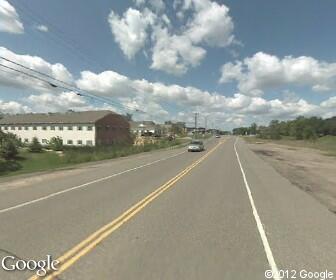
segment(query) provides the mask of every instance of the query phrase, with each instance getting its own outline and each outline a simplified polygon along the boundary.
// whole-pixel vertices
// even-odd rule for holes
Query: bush
[[[23,146],[21,141],[15,134],[11,133],[6,133],[5,139],[9,140],[10,141],[17,147],[21,147]]]
[[[307,140],[316,141],[317,137],[317,136],[314,130],[310,127],[306,127],[305,129],[304,127],[303,134],[303,139]]]
[[[32,152],[37,153],[42,151],[42,145],[41,145],[36,137],[35,136],[32,140],[32,142],[29,146],[29,151]]]
[[[13,159],[17,156],[18,152],[18,150],[16,144],[10,139],[5,139],[7,140],[3,140],[1,145],[0,150],[1,157],[7,160]]]
[[[63,140],[61,138],[57,136],[58,137],[52,137],[49,142],[49,146],[52,150],[57,151],[62,151],[63,149]]]

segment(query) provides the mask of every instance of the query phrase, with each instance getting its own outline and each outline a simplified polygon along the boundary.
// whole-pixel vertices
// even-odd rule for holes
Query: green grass
[[[138,146],[126,145],[128,146],[117,145],[102,147],[66,147],[62,155],[53,151],[44,151],[40,153],[32,153],[25,149],[21,149],[18,158],[13,161],[0,161],[0,176],[4,176],[15,175],[34,172],[52,170],[71,166],[82,163],[102,160],[128,156],[134,154],[172,147],[187,144],[188,141],[178,140],[180,139],[172,141],[162,140],[154,144],[147,144],[143,146]]]
[[[326,153],[327,155],[336,156],[336,136],[324,136],[319,138],[315,141],[301,140],[297,140],[293,138],[289,137],[283,137],[282,139],[276,140],[266,139],[262,139],[255,137],[244,137],[245,141],[249,143],[263,142],[268,143],[274,143],[278,144],[291,146],[296,147],[303,147],[321,150],[322,151]]]

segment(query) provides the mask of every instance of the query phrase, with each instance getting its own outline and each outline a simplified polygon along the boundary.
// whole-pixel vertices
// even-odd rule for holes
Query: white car
[[[188,152],[192,152],[195,151],[200,152],[204,150],[204,145],[202,141],[198,140],[192,140],[190,144],[188,146]]]

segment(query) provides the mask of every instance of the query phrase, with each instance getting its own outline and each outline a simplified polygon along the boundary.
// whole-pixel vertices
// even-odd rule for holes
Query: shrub
[[[6,139],[9,141],[11,141],[16,147],[20,147],[23,146],[21,141],[15,134],[11,133],[6,133],[5,138]]]
[[[42,145],[41,145],[36,137],[35,136],[32,140],[32,142],[29,146],[29,151],[32,152],[37,153],[42,151]]]
[[[317,136],[314,130],[310,127],[305,127],[303,131],[303,139],[307,140],[316,141],[317,137]]]
[[[18,154],[18,150],[16,144],[10,139],[4,139],[1,144],[0,151],[1,157],[7,160],[14,159],[17,155]]]
[[[61,138],[57,136],[58,137],[52,137],[49,142],[49,146],[52,150],[57,151],[62,151],[63,149],[63,140]]]

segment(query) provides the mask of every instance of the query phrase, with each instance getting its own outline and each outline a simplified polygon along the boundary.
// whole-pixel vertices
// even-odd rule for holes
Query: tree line
[[[255,135],[260,138],[267,139],[280,139],[284,136],[289,136],[294,138],[298,140],[315,140],[319,137],[330,135],[336,136],[336,116],[331,118],[323,119],[319,117],[307,117],[299,116],[295,120],[281,121],[277,120],[273,120],[266,126],[259,126],[255,123],[253,123],[248,127],[240,127],[233,129],[233,135]]]

